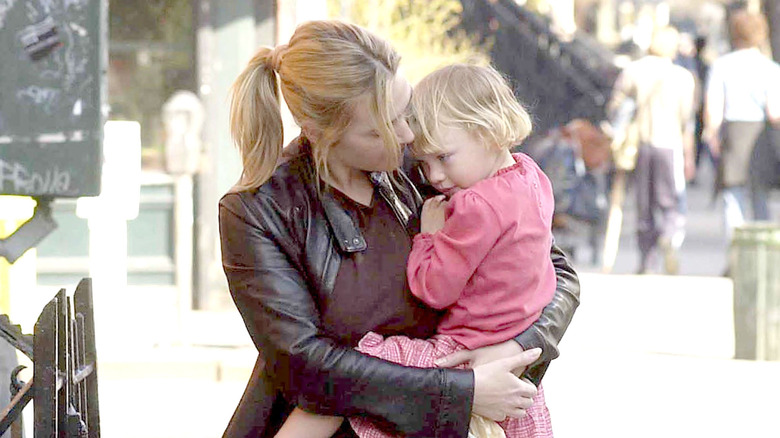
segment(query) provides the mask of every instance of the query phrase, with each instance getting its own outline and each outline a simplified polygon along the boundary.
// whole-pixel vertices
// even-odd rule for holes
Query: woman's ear
[[[315,143],[319,140],[322,135],[322,129],[317,126],[311,122],[305,122],[301,124],[301,132],[311,143]]]

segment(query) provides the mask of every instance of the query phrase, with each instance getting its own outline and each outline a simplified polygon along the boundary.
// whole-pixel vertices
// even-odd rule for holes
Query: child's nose
[[[445,178],[444,174],[438,166],[434,165],[430,165],[428,168],[427,177],[430,183],[435,184],[441,183]]]

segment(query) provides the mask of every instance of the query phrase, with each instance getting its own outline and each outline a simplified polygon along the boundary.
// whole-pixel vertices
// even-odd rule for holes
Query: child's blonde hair
[[[243,172],[237,190],[252,190],[263,184],[275,170],[283,148],[283,136],[279,94],[279,88],[295,120],[300,124],[306,123],[322,131],[318,141],[311,147],[318,175],[327,181],[329,175],[328,154],[332,147],[339,142],[352,117],[352,108],[359,97],[370,96],[369,107],[387,151],[389,162],[398,163],[403,152],[392,125],[392,81],[397,72],[400,57],[387,41],[358,26],[336,21],[312,21],[299,25],[288,45],[261,48],[233,84],[231,95],[230,126],[233,139],[237,145],[243,159]]]
[[[410,125],[415,135],[412,151],[416,156],[435,153],[442,149],[442,145],[437,143],[437,129],[443,126],[459,128],[473,134],[488,147],[509,149],[518,144],[530,134],[532,126],[529,114],[518,101],[504,77],[493,68],[466,64],[455,64],[437,70],[423,78],[415,88],[412,99],[412,114]]]

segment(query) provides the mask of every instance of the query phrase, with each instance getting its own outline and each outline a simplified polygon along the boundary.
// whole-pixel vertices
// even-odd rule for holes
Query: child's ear
[[[321,138],[322,134],[322,129],[317,126],[312,122],[305,122],[301,124],[301,131],[306,138],[312,143],[316,143]]]

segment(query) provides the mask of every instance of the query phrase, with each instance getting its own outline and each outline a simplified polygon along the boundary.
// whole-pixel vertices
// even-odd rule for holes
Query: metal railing
[[[33,335],[23,334],[20,327],[11,323],[7,315],[0,315],[0,336],[33,361],[33,378],[28,382],[20,382],[17,377],[24,367],[16,367],[11,376],[13,398],[0,415],[0,436],[19,420],[23,409],[30,401],[34,401],[34,437],[61,437],[98,438],[100,434],[95,331],[91,279],[85,278],[79,283],[71,301],[63,289],[44,307],[35,325]],[[21,428],[12,428],[12,437],[21,437]]]
[[[463,24],[467,31],[480,35],[485,41],[492,40],[491,60],[493,64],[511,79],[518,97],[529,108],[534,120],[534,133],[540,135],[552,128],[560,126],[575,118],[583,118],[595,123],[605,118],[605,107],[611,93],[612,86],[620,71],[612,62],[612,53],[589,36],[578,33],[566,40],[552,29],[548,21],[511,0],[464,0]]]

